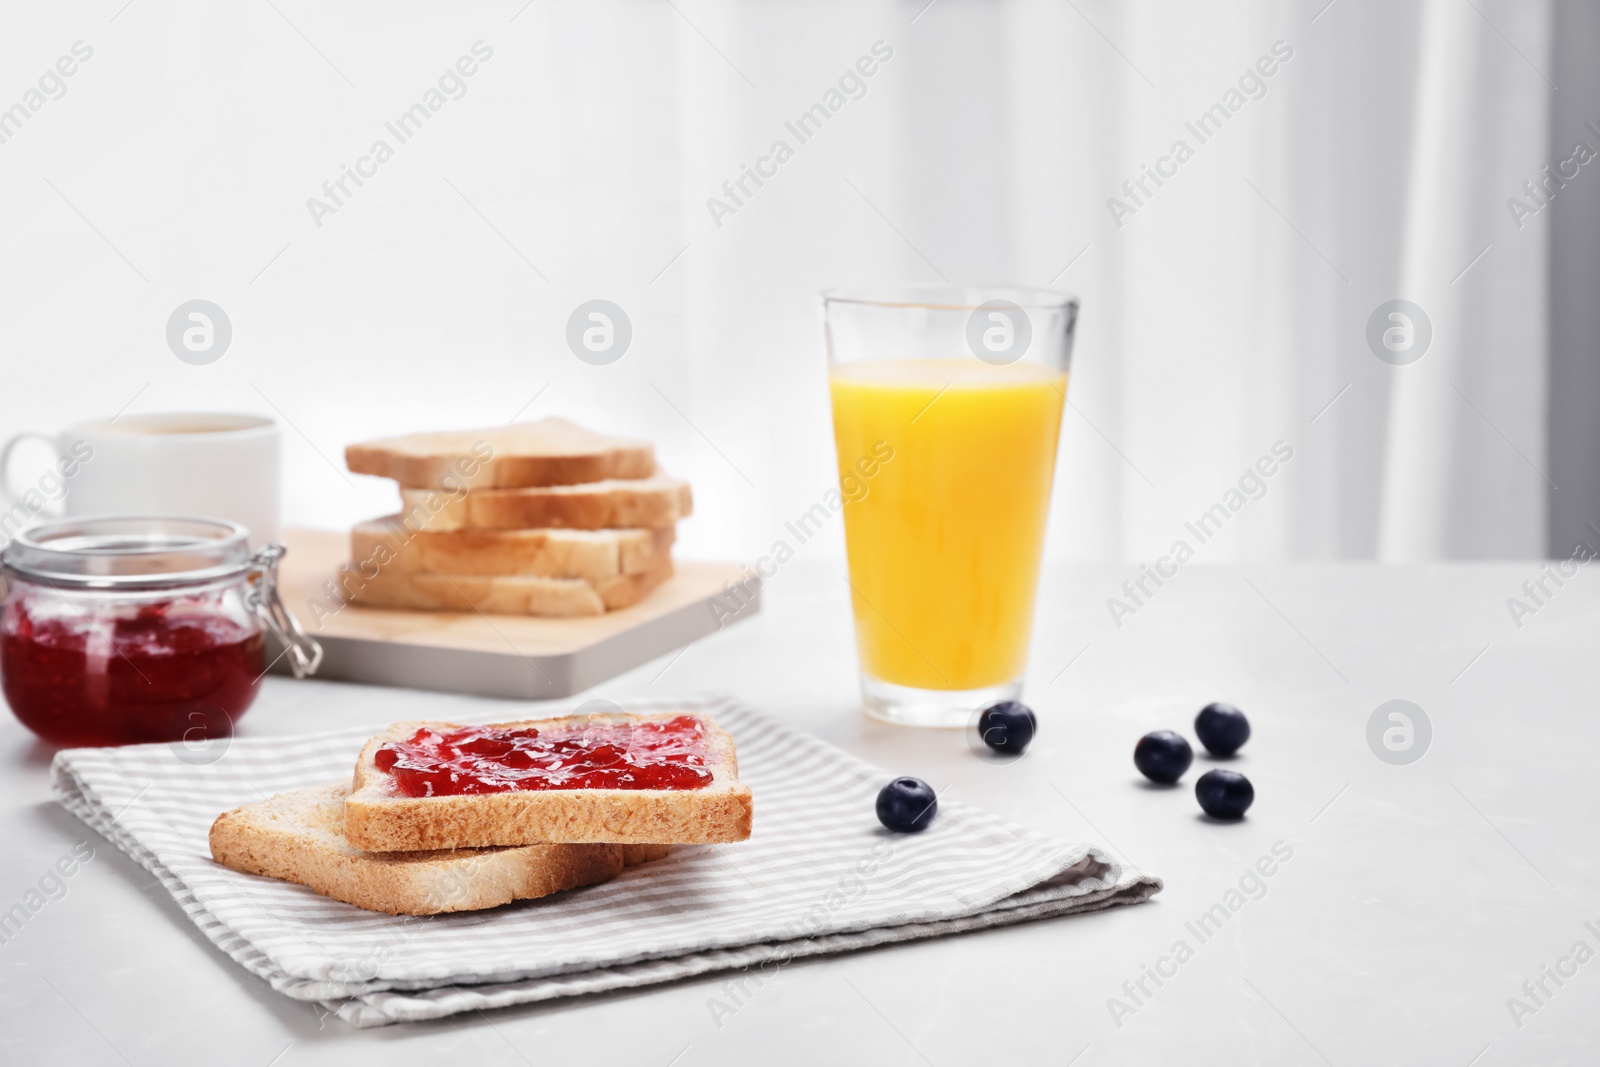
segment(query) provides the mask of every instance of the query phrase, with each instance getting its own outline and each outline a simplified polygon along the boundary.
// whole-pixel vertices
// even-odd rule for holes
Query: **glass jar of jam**
[[[284,546],[274,543],[251,555],[247,531],[237,524],[200,518],[109,516],[57,521],[23,531],[3,552],[4,598],[0,608],[0,687],[16,718],[47,742],[65,747],[224,738],[253,702],[267,667],[266,634],[276,638],[297,677],[315,672],[322,649],[303,632],[276,595],[276,569]]]

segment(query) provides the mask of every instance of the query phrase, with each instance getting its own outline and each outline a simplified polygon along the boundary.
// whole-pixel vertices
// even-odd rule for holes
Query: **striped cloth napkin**
[[[685,711],[713,716],[736,739],[741,775],[754,791],[754,831],[747,843],[678,847],[665,859],[630,869],[607,883],[484,911],[425,917],[387,916],[324,898],[301,886],[229,871],[209,859],[209,824],[224,810],[287,790],[348,779],[360,746],[377,726],[294,738],[234,739],[220,761],[194,766],[165,744],[61,751],[53,765],[55,790],[63,805],[153,873],[212,942],[275,989],[363,1027],[675,980],[708,972],[745,969],[753,982],[764,981],[792,959],[1141,902],[1162,888],[1159,879],[1125,870],[1098,847],[1065,844],[951,800],[941,800],[937,819],[924,833],[901,836],[882,830],[874,816],[874,795],[891,776],[831,746],[721,698],[631,704],[629,711]]]

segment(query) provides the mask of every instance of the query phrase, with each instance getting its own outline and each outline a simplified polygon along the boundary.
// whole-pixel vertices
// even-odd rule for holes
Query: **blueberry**
[[[1245,776],[1231,770],[1214,769],[1204,774],[1197,780],[1195,791],[1198,802],[1207,815],[1220,819],[1241,819],[1253,802],[1254,794],[1253,786]]]
[[[932,821],[937,809],[936,794],[927,783],[919,779],[907,776],[894,779],[881,789],[876,802],[877,817],[886,828],[898,833],[922,832]]]
[[[1135,748],[1134,761],[1139,771],[1152,781],[1164,784],[1176,783],[1189,767],[1193,758],[1192,750],[1188,742],[1181,736],[1171,731],[1162,730],[1149,733],[1140,739]]]
[[[1017,701],[1003,700],[988,705],[980,711],[977,726],[980,737],[987,746],[996,753],[1009,756],[1021,756],[1033,740],[1037,725],[1035,714],[1028,706]]]
[[[1249,740],[1251,730],[1245,715],[1236,707],[1223,703],[1212,703],[1203,708],[1198,714],[1194,723],[1196,734],[1201,742],[1212,754],[1220,756],[1231,756]]]

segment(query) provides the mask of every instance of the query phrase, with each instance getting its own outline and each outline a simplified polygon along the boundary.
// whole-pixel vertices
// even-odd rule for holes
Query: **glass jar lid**
[[[210,582],[248,573],[253,563],[245,527],[228,521],[194,517],[108,515],[66,519],[34,526],[18,534],[5,548],[1,560],[7,573],[65,588],[119,590],[156,590]]]

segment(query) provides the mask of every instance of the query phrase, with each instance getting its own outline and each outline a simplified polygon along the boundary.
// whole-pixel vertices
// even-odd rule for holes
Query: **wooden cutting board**
[[[283,538],[288,550],[279,568],[282,601],[324,648],[324,659],[316,677],[516,699],[554,699],[572,695],[714,632],[759,610],[759,589],[753,581],[734,598],[727,590],[749,572],[736,563],[675,560],[676,574],[635,606],[592,617],[558,618],[387,610],[340,606],[325,586],[349,555],[349,534],[342,531],[288,530]],[[287,674],[286,659],[280,658],[272,670]]]

